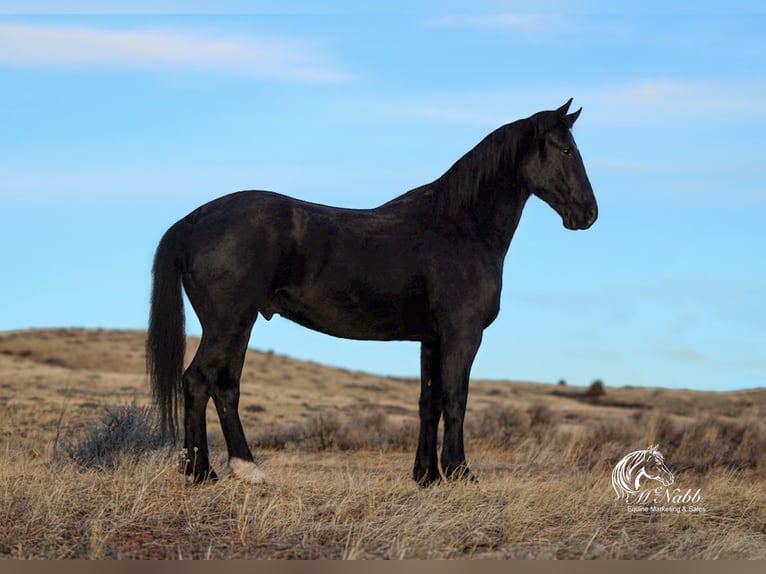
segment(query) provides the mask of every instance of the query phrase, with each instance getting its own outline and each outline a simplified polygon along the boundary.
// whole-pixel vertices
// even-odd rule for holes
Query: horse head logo
[[[672,473],[665,464],[663,455],[658,449],[658,445],[652,445],[647,449],[632,452],[619,461],[612,472],[612,485],[619,499],[628,501],[633,496],[646,489],[640,486],[643,479],[658,481],[665,487],[673,484],[674,478]]]

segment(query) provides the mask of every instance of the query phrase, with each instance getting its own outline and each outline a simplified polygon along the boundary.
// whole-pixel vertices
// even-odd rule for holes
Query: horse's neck
[[[504,256],[521,218],[521,214],[530,194],[508,162],[521,160],[498,150],[499,143],[492,139],[492,134],[457,162],[434,185],[440,198],[436,201],[436,208],[441,210],[443,216],[453,220],[458,227],[462,226],[486,244],[491,245]]]
[[[522,213],[530,194],[518,184],[507,183],[510,188],[502,189],[499,184],[493,192],[495,202],[484,216],[487,227],[487,235],[491,235],[498,248],[502,250],[503,254],[507,251],[514,234],[519,224]]]
[[[474,238],[495,251],[499,256],[504,257],[519,224],[523,210],[530,195],[520,184],[505,177],[495,177],[485,182],[480,188],[477,194],[477,199],[474,204],[466,208],[463,214],[456,217],[465,221],[465,228]]]
[[[466,234],[493,248],[500,256],[504,256],[519,223],[522,211],[530,195],[518,182],[491,172],[484,172],[479,185],[468,176],[471,170],[469,154],[436,181],[411,190],[376,208],[381,212],[395,213],[397,217],[412,218],[422,223],[429,220],[435,225],[448,227],[454,232]],[[465,192],[461,199],[453,194]]]

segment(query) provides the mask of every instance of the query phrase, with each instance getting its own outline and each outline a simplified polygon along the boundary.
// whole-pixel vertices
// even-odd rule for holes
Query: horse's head
[[[674,477],[672,473],[665,464],[663,455],[662,455],[655,444],[645,451],[644,467],[644,472],[648,478],[659,481],[665,486],[671,485],[674,481]]]
[[[571,114],[567,114],[572,101],[571,98],[566,104],[554,111],[539,112],[531,117],[535,131],[536,146],[526,156],[521,166],[521,173],[531,192],[545,201],[561,216],[564,226],[568,229],[587,229],[596,221],[598,213],[597,203],[580,154],[571,132],[572,127],[583,108]]]

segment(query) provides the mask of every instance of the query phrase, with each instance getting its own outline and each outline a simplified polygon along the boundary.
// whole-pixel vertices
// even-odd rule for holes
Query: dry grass
[[[54,442],[75,441],[105,417],[107,406],[149,401],[140,358],[141,334],[76,331],[0,334],[0,452],[0,557],[19,558],[681,558],[766,558],[766,427],[766,397],[763,391],[719,394],[649,389],[613,389],[595,401],[585,397],[587,389],[518,383],[474,382],[466,427],[469,462],[480,480],[478,484],[455,483],[422,490],[411,481],[417,384],[299,363],[278,356],[250,353],[243,397],[244,422],[270,481],[258,488],[227,477],[213,485],[190,488],[176,470],[176,454],[154,448],[139,459],[125,456],[106,468],[80,464],[71,457],[53,456]],[[611,489],[610,472],[619,457],[658,442],[679,486],[702,490],[705,513],[630,514]],[[225,463],[221,439],[211,417],[211,440],[220,471]],[[101,371],[95,357],[107,352]]]

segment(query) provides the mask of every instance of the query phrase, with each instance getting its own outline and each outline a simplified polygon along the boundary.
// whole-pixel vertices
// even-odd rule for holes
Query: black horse
[[[421,342],[420,431],[413,476],[422,486],[446,479],[473,479],[464,454],[463,429],[471,367],[485,329],[498,315],[504,259],[527,198],[534,194],[546,201],[561,217],[566,229],[587,229],[598,218],[596,201],[571,130],[581,110],[568,115],[571,99],[556,111],[543,111],[495,130],[454,164],[442,177],[371,210],[345,209],[309,203],[267,191],[244,191],[224,196],[198,208],[167,230],[159,244],[152,269],[154,278],[147,346],[147,364],[165,432],[176,437],[178,403],[183,395],[184,446],[188,455],[185,471],[197,482],[217,478],[209,463],[205,411],[210,397],[214,401],[228,449],[229,465],[233,474],[256,483],[264,479],[248,447],[238,413],[240,375],[251,330],[259,313],[268,320],[276,313],[311,329],[339,337],[369,340],[405,340]],[[199,348],[189,367],[183,371],[185,340],[182,286],[200,320],[203,332]],[[437,427],[443,415],[444,431],[440,473],[437,451]]]

